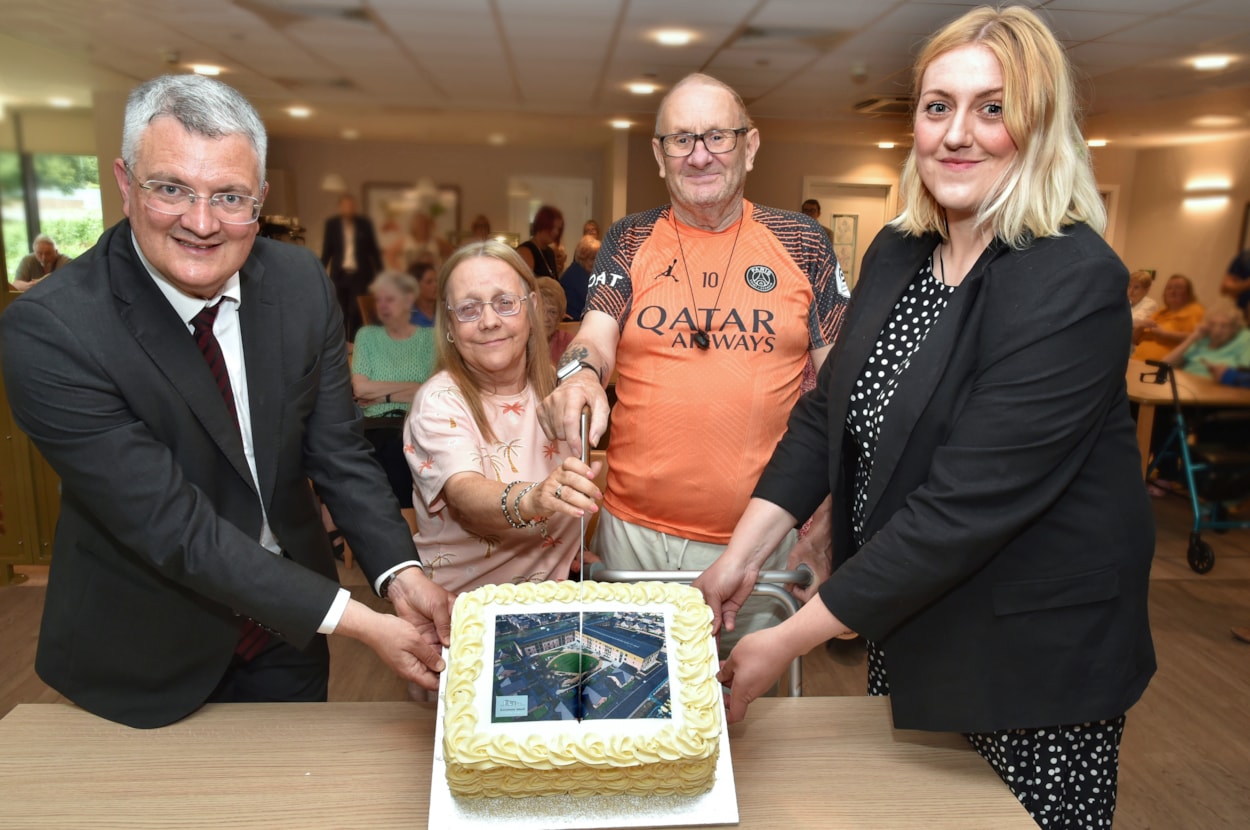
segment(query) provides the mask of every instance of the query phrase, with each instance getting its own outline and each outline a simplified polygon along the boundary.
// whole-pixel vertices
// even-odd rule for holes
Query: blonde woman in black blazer
[[[794,657],[838,634],[857,630],[869,641],[870,691],[890,695],[896,727],[965,732],[1041,826],[1109,826],[1114,809],[1118,748],[1126,711],[1141,695],[1156,666],[1147,618],[1147,588],[1155,535],[1124,384],[1131,330],[1126,268],[1098,235],[1106,219],[1074,119],[1072,87],[1062,50],[1033,12],[1019,8],[974,10],[933,36],[916,68],[915,144],[902,178],[904,209],[868,250],[846,324],[813,392],[802,399],[723,557],[698,580],[719,622],[730,628],[764,558],[782,536],[832,492],[834,501],[833,575],[793,619],[742,639],[721,672],[730,689],[729,716],[736,721]]]

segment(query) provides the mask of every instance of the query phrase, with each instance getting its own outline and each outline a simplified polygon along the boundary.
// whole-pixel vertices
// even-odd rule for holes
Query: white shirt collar
[[[208,300],[183,293],[156,270],[143,253],[132,231],[131,237],[136,251],[145,269],[182,320],[189,326],[192,319],[204,308],[215,304],[220,298],[228,298],[241,305],[240,275],[237,271],[229,278],[218,294]]]

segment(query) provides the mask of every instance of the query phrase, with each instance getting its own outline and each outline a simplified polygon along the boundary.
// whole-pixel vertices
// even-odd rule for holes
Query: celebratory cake
[[[723,721],[716,649],[711,632],[711,613],[696,588],[661,582],[629,584],[566,581],[483,586],[456,598],[444,693],[443,752],[450,793],[463,798],[625,794],[696,795],[713,787]]]

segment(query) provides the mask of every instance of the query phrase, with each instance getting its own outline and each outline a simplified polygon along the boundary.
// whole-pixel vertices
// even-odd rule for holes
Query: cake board
[[[449,790],[443,753],[443,724],[446,675],[441,676],[438,698],[428,819],[428,830],[605,830],[609,828],[672,827],[707,825],[735,825],[740,823],[727,729],[722,729],[714,785],[708,792],[696,796],[608,795],[592,797],[544,796],[520,798],[456,799]]]

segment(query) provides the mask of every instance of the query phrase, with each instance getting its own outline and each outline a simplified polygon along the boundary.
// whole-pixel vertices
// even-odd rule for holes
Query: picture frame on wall
[[[855,277],[855,268],[857,248],[858,214],[833,214],[830,218],[832,231],[834,251],[844,276],[849,285],[853,286]]]
[[[434,221],[434,234],[450,242],[460,235],[460,187],[452,184],[435,184],[427,177],[421,177],[414,181],[403,183],[368,182],[363,185],[363,211],[373,222],[379,245],[385,253],[395,249],[407,233],[413,216],[419,209],[429,213]],[[396,267],[395,263],[388,262],[388,267]]]

